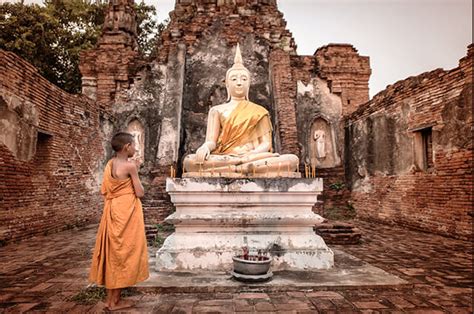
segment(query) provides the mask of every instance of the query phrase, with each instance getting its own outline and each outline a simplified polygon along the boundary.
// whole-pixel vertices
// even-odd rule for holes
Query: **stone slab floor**
[[[236,292],[181,293],[176,290],[161,294],[137,291],[129,297],[137,302],[136,307],[125,312],[130,313],[168,313],[241,312],[322,313],[394,313],[399,312],[422,313],[472,313],[473,273],[472,246],[471,242],[446,238],[439,236],[356,220],[355,224],[363,231],[363,243],[355,246],[333,246],[409,282],[405,285],[380,287],[375,286],[309,289],[286,291],[277,291],[246,288]],[[97,226],[93,225],[81,230],[71,230],[52,235],[30,239],[22,242],[0,247],[0,313],[37,312],[58,313],[62,312],[77,313],[102,312],[101,303],[81,304],[73,300],[87,285],[87,272]]]

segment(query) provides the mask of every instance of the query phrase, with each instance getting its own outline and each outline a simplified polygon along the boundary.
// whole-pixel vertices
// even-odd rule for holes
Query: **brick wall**
[[[280,49],[276,49],[271,52],[269,59],[270,69],[272,84],[273,99],[276,113],[276,124],[275,129],[281,145],[279,148],[279,153],[284,154],[294,154],[300,157],[300,150],[298,144],[296,116],[296,83],[293,79],[289,54]]]
[[[369,57],[359,55],[354,47],[348,44],[330,44],[317,49],[314,55],[316,59],[316,66],[318,75],[328,81],[331,92],[341,96],[343,104],[343,116],[347,115],[351,113],[361,105],[365,103],[369,100],[369,88],[368,84],[371,73]]]
[[[12,53],[0,50],[0,128],[5,127],[0,136],[0,243],[23,239],[38,234],[42,234],[88,223],[97,219],[98,215],[101,211],[101,200],[98,192],[104,152],[99,124],[99,112],[93,102],[86,97],[68,94],[41,77],[32,65]],[[25,144],[25,133],[30,140]],[[22,147],[29,152],[23,154]]]
[[[460,66],[449,71],[439,69],[397,82],[378,94],[369,102],[350,115],[346,124],[346,135],[348,139],[346,150],[346,173],[352,185],[352,201],[360,217],[398,224],[445,235],[463,238],[469,238],[472,234],[472,166],[473,162],[472,149],[472,59],[474,55],[474,46],[470,44],[468,55],[460,61]],[[416,142],[416,137],[428,130],[431,134],[431,143],[426,148],[427,167],[424,169],[417,164],[417,154],[424,150]]]

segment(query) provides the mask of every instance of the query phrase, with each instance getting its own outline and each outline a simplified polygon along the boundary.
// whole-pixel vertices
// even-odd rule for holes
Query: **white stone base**
[[[313,227],[323,221],[322,217],[313,213],[312,208],[322,190],[322,179],[235,179],[213,178],[187,178],[185,179],[167,179],[167,190],[176,208],[176,212],[165,219],[176,226],[176,232],[169,237],[157,253],[157,271],[217,271],[230,270],[232,266],[232,256],[241,253],[242,247],[247,246],[251,252],[266,251],[273,257],[272,270],[302,270],[325,269],[332,267],[334,263],[333,252],[327,247],[322,238],[314,233]]]

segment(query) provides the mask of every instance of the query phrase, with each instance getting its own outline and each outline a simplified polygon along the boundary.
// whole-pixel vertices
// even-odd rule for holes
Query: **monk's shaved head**
[[[114,135],[111,141],[111,145],[114,151],[117,152],[121,151],[126,144],[130,144],[134,142],[134,137],[132,134],[125,132],[119,132]]]

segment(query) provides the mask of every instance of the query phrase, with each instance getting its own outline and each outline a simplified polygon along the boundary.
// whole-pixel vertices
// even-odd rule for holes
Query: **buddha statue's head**
[[[235,57],[233,66],[227,71],[226,76],[226,86],[228,98],[227,99],[229,102],[232,98],[249,100],[250,73],[248,69],[244,67],[239,45],[237,44]]]

